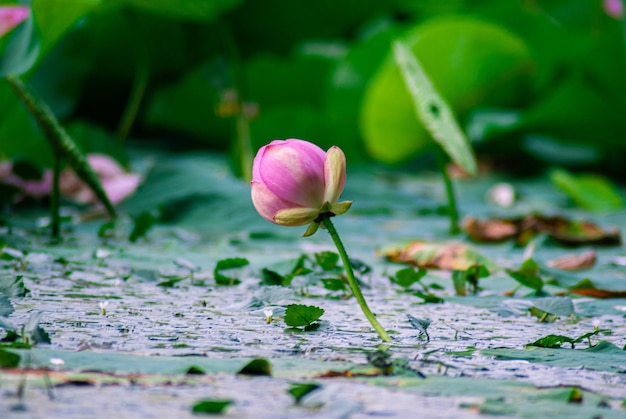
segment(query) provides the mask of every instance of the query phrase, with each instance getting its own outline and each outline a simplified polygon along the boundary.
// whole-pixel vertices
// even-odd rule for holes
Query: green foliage
[[[564,316],[564,317],[572,315],[574,312],[574,308],[573,303],[570,297],[547,297],[545,298],[538,299],[533,302],[533,307],[539,310],[544,313],[548,313],[557,316]]]
[[[267,359],[263,358],[257,358],[252,360],[242,367],[237,373],[242,375],[259,376],[271,376],[271,364]]]
[[[444,299],[430,292],[416,291],[416,292],[412,294],[420,298],[426,303],[439,304],[444,302]]]
[[[271,0],[261,5],[239,0],[114,0],[33,0],[31,17],[0,41],[0,75],[23,75],[67,126],[86,119],[112,132],[120,125],[121,112],[138,83],[138,73],[143,71],[146,90],[137,100],[136,134],[162,138],[177,137],[176,145],[198,144],[227,150],[236,137],[234,120],[220,112],[232,92],[238,112],[251,103],[247,117],[254,147],[275,138],[304,137],[326,148],[334,144],[341,146],[352,162],[363,157],[365,148],[377,160],[393,164],[409,160],[430,149],[441,132],[452,158],[471,172],[473,159],[466,144],[459,149],[459,133],[447,135],[453,125],[440,123],[433,136],[427,122],[416,119],[412,100],[403,82],[403,73],[391,58],[393,39],[406,44],[436,91],[464,128],[469,120],[470,135],[482,152],[507,157],[528,168],[538,161],[524,158],[530,155],[545,162],[621,171],[618,155],[625,149],[619,133],[624,131],[626,53],[623,48],[623,24],[605,13],[600,2],[574,1],[567,5],[558,1],[534,10],[523,3],[407,1],[350,3],[320,2],[315,6]],[[41,167],[50,167],[51,159],[40,134],[16,101],[4,101],[0,82],[2,158],[24,158]],[[430,104],[422,84],[418,103]]]
[[[563,169],[555,169],[550,173],[550,177],[555,186],[569,197],[574,202],[580,207],[588,210],[600,212],[615,211],[623,208],[624,203],[622,197],[616,188],[609,180],[602,176],[594,174],[580,175],[576,176]]]
[[[195,414],[220,414],[224,413],[225,409],[233,403],[233,401],[228,399],[205,399],[197,402],[193,405],[191,411]]]
[[[318,320],[324,313],[324,309],[314,306],[310,306],[299,304],[291,304],[287,306],[284,319],[287,325],[293,327],[308,327]]]
[[[83,17],[90,12],[98,7],[102,4],[102,0],[60,0],[52,2],[45,0],[33,0],[32,9],[39,30],[41,41],[39,53],[41,57],[45,56],[61,39],[65,33]]]
[[[299,404],[304,397],[313,392],[321,388],[321,385],[313,383],[293,383],[287,391],[291,395],[294,397],[296,404]]]
[[[526,70],[530,63],[528,51],[522,40],[498,25],[467,17],[443,17],[409,28],[403,39],[412,52],[396,53],[405,64],[410,56],[419,60],[418,66],[411,65],[411,80],[418,82],[419,89],[412,89],[412,96],[407,92],[401,74],[409,74],[388,60],[380,69],[368,85],[361,112],[361,130],[369,152],[377,159],[389,163],[403,162],[431,147],[433,135],[453,159],[472,174],[475,170],[474,158],[465,138],[448,109],[447,102],[462,122],[470,108],[478,105],[488,107],[511,105],[519,101]],[[414,102],[418,104],[419,119],[415,118]],[[416,74],[424,75],[418,78]]]
[[[330,271],[335,270],[339,261],[339,256],[336,252],[328,251],[322,251],[324,252],[315,253],[314,256],[316,262],[323,271]]]
[[[247,259],[238,257],[236,258],[230,258],[219,260],[216,265],[214,269],[214,277],[217,284],[220,285],[232,286],[241,283],[240,279],[235,277],[231,277],[224,274],[221,272],[241,268],[250,264]]]
[[[145,237],[148,232],[157,221],[156,217],[150,212],[143,212],[136,217],[135,216],[133,228],[129,236],[129,241],[132,243],[136,242],[139,239]]]
[[[57,158],[65,158],[75,173],[92,191],[97,198],[105,207],[110,215],[114,217],[116,212],[106,193],[103,188],[99,178],[87,161],[85,154],[82,151],[59,123],[54,115],[45,103],[35,96],[34,92],[18,78],[12,76],[6,79],[17,95],[36,120],[53,148],[57,154]]]
[[[567,343],[571,344],[571,348],[574,348],[575,344],[586,340],[589,344],[590,349],[592,347],[590,339],[592,336],[596,336],[600,334],[606,335],[611,333],[611,331],[607,329],[597,329],[592,332],[588,332],[576,338],[571,338],[566,336],[560,335],[555,335],[551,334],[541,338],[534,342],[527,345],[528,346],[533,346],[545,348],[560,348],[563,343]]]
[[[390,277],[390,280],[396,284],[406,289],[410,288],[414,284],[420,281],[427,274],[426,270],[421,268],[417,269],[410,267],[408,268],[404,268],[397,271],[394,276]]]
[[[539,275],[539,267],[535,261],[531,258],[524,261],[518,270],[507,269],[507,273],[514,279],[522,285],[530,288],[534,290],[538,293],[540,293],[544,285],[543,281]]]
[[[3,342],[8,342],[9,346],[18,347],[25,347],[29,348],[38,343],[51,343],[48,333],[38,324],[43,313],[38,311],[31,314],[26,323],[19,327],[5,320],[0,317],[0,328],[7,330],[7,335],[3,340]]]
[[[0,349],[0,368],[13,368],[18,367],[21,359],[20,355]]]
[[[479,289],[478,283],[480,279],[488,277],[490,273],[487,267],[481,264],[471,266],[464,271],[458,270],[453,271],[452,278],[455,290],[457,295],[466,295],[467,291],[466,286],[469,284],[470,289],[473,294],[477,293]]]
[[[434,140],[443,148],[452,161],[456,163],[467,172],[471,174],[476,174],[477,168],[476,162],[471,146],[457,122],[449,106],[435,89],[420,63],[415,57],[410,49],[402,42],[396,41],[393,45],[393,50],[396,63],[399,67],[415,108],[416,117],[420,120]]]
[[[532,347],[522,350],[505,348],[499,349],[485,349],[481,350],[481,354],[488,356],[493,356],[497,359],[509,359],[526,360],[533,363],[539,363],[557,367],[574,368],[579,368],[582,364],[587,369],[599,371],[609,371],[616,372],[622,369],[625,361],[626,363],[626,352],[608,341],[600,341],[595,345],[585,349],[553,348],[546,348]]]
[[[23,281],[22,275],[14,275],[3,273],[5,274],[0,275],[0,294],[1,294],[9,298],[24,297],[26,293]]]
[[[222,13],[233,8],[241,2],[241,0],[214,0],[209,2],[202,0],[161,0],[157,2],[149,0],[116,0],[122,3],[128,4],[139,9],[161,14],[170,18],[200,21],[212,21]]]

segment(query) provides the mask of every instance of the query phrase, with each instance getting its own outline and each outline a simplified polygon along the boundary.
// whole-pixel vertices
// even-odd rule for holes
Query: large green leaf
[[[564,348],[548,348],[530,347],[524,350],[502,348],[481,350],[481,354],[488,356],[493,356],[498,360],[507,359],[514,360],[526,360],[533,363],[540,363],[555,366],[569,368],[579,368],[584,365],[585,369],[600,371],[606,371],[617,372],[623,369],[626,362],[626,351],[625,351],[606,341],[601,341],[596,345],[583,350]]]
[[[44,55],[62,38],[65,33],[85,15],[100,5],[101,0],[33,0],[32,8],[41,36],[41,47],[40,56]]]
[[[31,16],[22,24],[13,30],[6,45],[0,52],[0,77],[12,74],[21,74],[29,70],[37,60],[40,50],[40,40],[35,31],[35,21],[31,12]]]
[[[367,83],[376,73],[379,67],[386,57],[393,39],[397,37],[400,31],[397,26],[388,21],[377,22],[377,27],[369,29],[364,39],[352,44],[346,55],[339,60],[329,75],[325,95],[324,114],[335,144],[339,145],[346,154],[348,160],[354,163],[357,157],[365,158],[365,151],[360,137],[359,126],[359,119],[360,105],[363,99]]]
[[[529,53],[523,42],[511,33],[494,24],[466,17],[441,17],[410,29],[403,38],[432,83],[434,89],[450,106],[462,123],[469,111],[479,106],[488,107],[502,107],[515,105],[522,100],[530,62]],[[415,118],[414,103],[405,86],[400,69],[390,57],[370,81],[361,107],[360,128],[369,153],[378,160],[389,163],[403,162],[428,149],[433,143],[430,132],[421,120]]]
[[[124,0],[122,1],[140,9],[165,15],[171,18],[199,21],[211,21],[215,19],[222,13],[233,8],[241,2],[241,0],[161,0],[157,1],[151,0]]]
[[[417,118],[421,120],[434,140],[443,148],[453,161],[470,174],[476,174],[476,161],[470,143],[459,126],[453,113],[449,106],[432,85],[432,83],[420,64],[408,47],[401,42],[395,41],[393,47],[395,60],[400,69],[414,105]]]
[[[593,211],[603,212],[620,210],[624,204],[623,198],[613,184],[606,178],[596,174],[574,175],[563,169],[555,169],[550,173],[550,177],[555,186],[569,197],[580,207]]]

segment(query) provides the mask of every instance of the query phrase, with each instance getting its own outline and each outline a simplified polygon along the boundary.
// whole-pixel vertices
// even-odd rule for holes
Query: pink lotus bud
[[[346,183],[346,162],[344,153],[335,145],[326,153],[319,147],[309,142],[296,139],[283,140],[277,140],[261,148],[254,159],[251,187],[253,204],[261,216],[274,223],[287,226],[298,226],[312,224],[306,235],[313,234],[319,224],[314,221],[323,213],[328,212],[338,215],[345,213],[350,208],[351,202],[337,203]]]
[[[4,36],[4,35],[10,31],[18,25],[28,17],[30,13],[30,8],[23,6],[0,6],[0,37]]]

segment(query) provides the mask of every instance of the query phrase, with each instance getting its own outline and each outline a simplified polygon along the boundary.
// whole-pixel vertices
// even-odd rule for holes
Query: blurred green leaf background
[[[86,152],[104,152],[127,164],[128,148],[157,144],[168,149],[212,149],[229,151],[234,162],[240,159],[242,141],[250,141],[252,151],[274,139],[304,138],[326,148],[338,144],[351,162],[376,161],[387,164],[406,164],[427,156],[435,142],[415,117],[410,98],[390,49],[394,40],[402,40],[411,48],[436,88],[451,107],[480,157],[508,170],[526,171],[557,165],[573,170],[598,171],[615,176],[625,174],[626,126],[626,20],[600,0],[394,0],[385,2],[365,0],[287,2],[283,0],[35,0],[31,1],[0,1],[0,5],[25,4],[33,10],[29,19],[0,39],[0,76],[20,74],[49,105]],[[26,161],[41,170],[52,165],[51,150],[36,124],[4,81],[0,78],[0,160]]]

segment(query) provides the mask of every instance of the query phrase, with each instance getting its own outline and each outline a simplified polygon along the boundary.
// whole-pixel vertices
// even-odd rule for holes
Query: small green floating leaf
[[[416,292],[412,294],[424,300],[424,303],[432,303],[436,304],[443,303],[444,299],[435,295],[432,293],[425,293],[421,291]]]
[[[235,257],[237,258],[230,258],[219,260],[216,265],[214,269],[214,274],[215,280],[218,285],[225,285],[229,286],[234,285],[241,283],[241,280],[237,278],[227,276],[220,272],[224,271],[239,268],[249,265],[249,261],[244,258]]]
[[[296,404],[299,404],[304,397],[313,392],[321,388],[321,385],[313,383],[295,383],[286,391],[294,397]]]
[[[11,352],[0,349],[0,368],[14,368],[19,366],[20,359],[19,355]]]
[[[160,287],[167,288],[171,288],[175,286],[178,283],[182,281],[187,278],[173,278],[168,280],[157,283],[156,285]]]
[[[330,251],[322,251],[314,254],[315,259],[317,263],[323,271],[331,271],[338,267],[337,266],[339,260],[339,256],[337,253]]]
[[[3,350],[5,349],[0,349],[0,368],[17,368],[20,364],[20,356],[11,352]]]
[[[255,376],[271,376],[271,364],[267,359],[263,358],[257,358],[252,360],[237,372],[237,374]]]
[[[539,339],[532,343],[527,346],[533,346],[545,348],[560,348],[563,343],[570,343],[573,348],[574,340],[566,336],[561,335],[557,335],[551,334]]]
[[[347,283],[343,280],[340,278],[321,278],[324,288],[330,291],[343,291],[347,290]]]
[[[426,269],[421,268],[417,269],[411,267],[398,270],[393,277],[390,277],[390,280],[396,284],[406,289],[410,287],[415,283],[420,281],[427,273]]]
[[[137,241],[140,238],[144,237],[156,222],[157,218],[150,212],[143,212],[134,219],[134,225],[132,230],[129,236],[129,241],[133,243]]]
[[[192,365],[186,370],[185,374],[188,375],[205,375],[206,373],[206,371],[198,366]]]
[[[566,170],[560,169],[555,169],[550,174],[551,180],[556,187],[564,193],[577,205],[582,208],[593,211],[602,212],[620,210],[624,204],[622,197],[615,186],[607,179],[599,175],[591,174],[574,175]]]
[[[549,313],[558,316],[569,316],[574,313],[574,308],[573,303],[570,297],[546,297],[534,301],[533,306],[541,311]]]
[[[280,286],[289,285],[286,282],[286,277],[274,271],[267,268],[263,268],[261,272],[261,284],[265,285],[274,286]]]
[[[222,414],[227,407],[233,403],[233,401],[228,399],[209,399],[205,400],[202,400],[194,404],[191,409],[194,414]]]
[[[465,270],[455,270],[452,274],[452,278],[455,290],[457,295],[467,295],[466,283],[470,285],[470,289],[475,295],[479,289],[478,283],[480,279],[488,277],[490,273],[487,267],[481,264],[477,264],[471,266]]]
[[[310,325],[321,317],[325,313],[324,309],[314,306],[310,306],[298,304],[292,304],[287,306],[284,318],[286,325],[293,327],[305,327]]]
[[[476,161],[470,143],[459,126],[450,107],[437,91],[415,56],[405,44],[396,40],[393,45],[394,56],[408,89],[414,104],[417,118],[422,121],[435,141],[439,144],[452,160],[468,173],[474,175],[477,170]]]
[[[531,257],[523,262],[519,270],[515,271],[508,269],[507,272],[511,277],[521,284],[537,291],[541,291],[543,287],[544,283],[538,274],[539,272],[539,267],[535,261]]]

